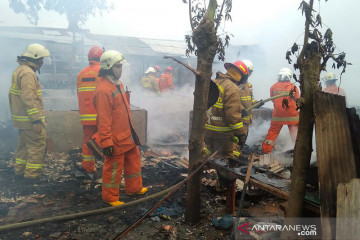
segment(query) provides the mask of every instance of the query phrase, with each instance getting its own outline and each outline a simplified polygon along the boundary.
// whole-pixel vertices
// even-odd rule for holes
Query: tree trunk
[[[193,115],[190,138],[189,141],[189,173],[196,169],[201,164],[203,160],[204,136],[205,111],[207,110],[207,101],[211,76],[212,74],[212,65],[217,49],[217,38],[213,20],[214,18],[212,14],[207,15],[211,19],[204,18],[193,34],[193,40],[197,48],[197,71],[200,72],[200,76],[196,76],[194,98]],[[201,171],[196,174],[188,181],[187,186],[185,220],[191,223],[197,223],[200,219],[200,201]],[[216,1],[212,0],[211,2],[215,2],[215,9],[216,7]]]
[[[314,122],[314,114],[313,103],[315,91],[319,89],[320,62],[321,58],[321,54],[314,54],[309,58],[300,61],[300,80],[301,98],[305,99],[300,111],[299,127],[294,152],[293,169],[291,181],[291,187],[286,212],[286,217],[291,218],[300,217],[304,201],[306,181],[306,172],[309,166],[312,150],[312,141]]]

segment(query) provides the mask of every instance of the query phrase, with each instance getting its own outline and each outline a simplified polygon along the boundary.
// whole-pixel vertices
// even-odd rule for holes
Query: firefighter
[[[246,81],[248,77],[248,70],[245,64],[241,61],[236,61],[234,64],[226,62],[224,66],[227,71],[226,75],[220,72],[217,72],[215,82],[219,90],[219,96],[217,102],[206,112],[207,118],[205,126],[205,153],[208,155],[215,151],[220,150],[217,156],[218,158],[235,159],[240,156],[241,152],[235,148],[234,137],[239,140],[237,142],[240,150],[244,146],[247,135],[247,130],[243,124],[241,112],[244,109],[240,101],[240,91],[238,90],[238,86]]]
[[[40,72],[44,57],[49,57],[50,53],[43,45],[37,44],[29,44],[22,55],[17,57],[17,61],[19,65],[14,71],[12,75],[11,85],[9,93],[9,100],[13,126],[19,130],[19,137],[17,149],[15,156],[15,179],[22,179],[23,177],[29,182],[35,180],[39,180],[41,174],[46,147],[45,114],[43,103],[41,86],[36,74],[36,70]]]
[[[344,96],[346,101],[346,94],[344,90],[336,85],[336,83],[337,79],[335,74],[333,73],[328,73],[326,74],[325,74],[324,78],[323,78],[325,82],[326,88],[322,91],[325,92],[330,93],[342,96]]]
[[[146,90],[149,90],[156,93],[160,93],[158,81],[156,77],[156,71],[153,67],[149,67],[145,72],[145,74],[143,78],[141,79],[142,85]]]
[[[170,66],[166,67],[165,72],[163,75],[162,73],[159,79],[159,86],[160,92],[165,92],[169,90],[175,90],[175,86],[173,85],[172,78],[172,74],[173,70]]]
[[[98,76],[100,65],[99,61],[103,51],[100,47],[94,46],[89,50],[88,57],[89,65],[80,72],[77,77],[77,93],[79,108],[80,120],[83,127],[83,134],[84,134],[82,150],[82,166],[88,174],[96,171],[95,162],[95,157],[91,150],[87,145],[89,138],[97,132],[96,118],[97,116],[96,111],[93,105],[93,98],[96,87],[100,80]]]
[[[157,65],[155,65],[154,68],[156,72],[156,78],[159,78],[161,74],[161,68]]]
[[[257,103],[253,96],[253,89],[252,84],[249,83],[247,78],[246,80],[243,79],[240,84],[239,86],[241,102],[243,109],[246,109]],[[242,111],[242,119],[247,132],[248,132],[249,125],[252,123],[252,112],[251,110],[248,112]],[[247,66],[249,73],[249,77],[250,77],[252,73],[254,68],[252,62],[246,59],[241,61]],[[259,108],[265,104],[261,103],[255,108]]]
[[[123,85],[120,81],[122,70],[122,65],[125,61],[123,56],[119,51],[110,50],[104,52],[100,59],[100,70],[99,72],[100,82],[97,86],[94,97],[94,103],[97,114],[97,123],[100,140],[100,146],[103,150],[105,156],[102,179],[102,199],[106,202],[113,206],[121,205],[125,202],[119,202],[119,191],[123,168],[124,169],[125,189],[126,195],[139,194],[145,194],[148,189],[142,186],[141,166],[140,153],[136,144],[140,144],[132,125],[130,106],[126,97]]]
[[[292,83],[290,81],[292,77],[292,73],[290,69],[286,68],[281,68],[278,77],[278,82],[272,85],[270,89],[270,97],[285,93],[290,93],[294,88],[295,92],[293,97],[284,97],[273,100],[274,105],[274,109],[272,115],[271,125],[269,129],[265,140],[263,141],[262,148],[263,153],[267,154],[271,152],[274,146],[277,136],[278,136],[283,125],[288,125],[288,127],[291,138],[292,143],[295,143],[296,138],[298,129],[299,113],[296,109],[296,102],[294,99],[299,99],[299,91],[297,87]],[[282,103],[284,98],[286,98],[288,102],[288,108],[283,108]]]

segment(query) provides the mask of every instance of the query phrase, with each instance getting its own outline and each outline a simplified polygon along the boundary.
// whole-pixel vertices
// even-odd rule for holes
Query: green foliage
[[[9,0],[9,6],[13,9],[15,13],[21,13],[25,15],[31,24],[37,25],[39,18],[39,12],[42,8],[47,11],[54,11],[60,14],[65,14],[67,18],[69,25],[69,29],[76,30],[79,28],[79,25],[83,24],[87,21],[89,16],[95,16],[97,12],[101,15],[103,11],[109,11],[113,9],[113,4],[109,4],[107,0]]]

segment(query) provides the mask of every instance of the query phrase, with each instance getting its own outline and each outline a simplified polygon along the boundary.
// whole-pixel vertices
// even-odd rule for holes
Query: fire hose
[[[255,104],[245,110],[247,112],[259,106],[260,104],[265,103],[272,100],[282,97],[290,96],[290,94],[288,93],[284,93],[282,94],[276,95],[266,99],[259,101]]]
[[[39,224],[54,222],[66,221],[78,218],[101,214],[110,212],[135,205],[158,197],[167,194],[160,201],[143,216],[139,220],[124,231],[123,232],[121,237],[129,232],[139,224],[142,220],[159,206],[161,205],[161,203],[171,196],[174,193],[190,179],[211,159],[216,155],[218,151],[216,151],[209,157],[205,161],[185,179],[177,184],[162,191],[154,194],[147,197],[132,201],[118,206],[114,206],[98,209],[83,212],[51,217],[39,219],[23,222],[11,224],[3,226],[0,226],[0,232],[8,230],[12,230],[27,227],[33,226]],[[115,239],[119,239],[118,237]]]

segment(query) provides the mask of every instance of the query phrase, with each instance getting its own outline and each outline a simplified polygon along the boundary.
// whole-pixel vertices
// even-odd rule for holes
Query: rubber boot
[[[144,187],[139,191],[134,193],[127,193],[125,194],[130,196],[131,195],[136,195],[134,194],[141,195],[145,194],[148,190],[148,188]]]
[[[125,204],[125,202],[117,201],[113,202],[106,202],[112,206],[118,206],[124,204]]]

